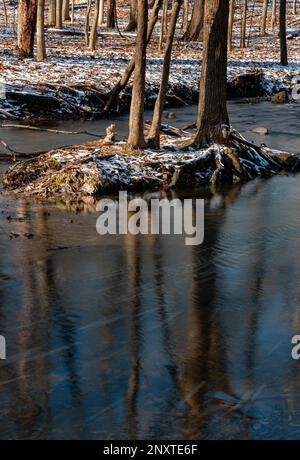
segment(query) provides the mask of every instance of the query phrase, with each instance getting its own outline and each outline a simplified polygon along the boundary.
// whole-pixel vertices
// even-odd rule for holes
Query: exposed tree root
[[[76,199],[88,195],[93,196],[118,193],[119,190],[129,190],[135,192],[147,190],[172,188],[192,190],[201,187],[209,187],[213,190],[236,183],[241,183],[257,177],[267,177],[284,172],[293,172],[300,171],[300,157],[284,152],[272,151],[265,147],[253,145],[236,132],[231,130],[225,144],[214,144],[205,149],[176,149],[176,144],[183,140],[175,141],[173,137],[162,136],[164,140],[164,147],[157,151],[147,150],[131,151],[125,143],[115,143],[114,125],[108,127],[106,139],[71,146],[63,149],[54,150],[32,159],[15,163],[4,176],[3,183],[6,190],[22,194],[53,198],[71,196]]]

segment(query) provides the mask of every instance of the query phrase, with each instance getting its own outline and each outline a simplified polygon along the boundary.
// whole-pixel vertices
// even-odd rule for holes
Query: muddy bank
[[[68,85],[44,83],[37,85],[17,85],[9,84],[5,85],[5,98],[0,99],[0,119],[9,120],[22,120],[49,121],[67,119],[98,119],[108,115],[114,115],[129,112],[131,97],[131,87],[126,88],[112,105],[108,113],[103,111],[110,93],[110,86],[106,83],[99,85],[86,85],[78,84]],[[254,71],[233,77],[228,82],[228,99],[243,98],[255,99],[268,96],[281,90],[287,90],[283,83],[273,84],[266,84],[266,79],[262,72]],[[198,85],[194,85],[173,83],[169,85],[169,89],[167,95],[166,108],[182,106],[197,103],[199,95]],[[145,109],[151,109],[154,105],[158,91],[158,84],[146,84],[145,99]]]

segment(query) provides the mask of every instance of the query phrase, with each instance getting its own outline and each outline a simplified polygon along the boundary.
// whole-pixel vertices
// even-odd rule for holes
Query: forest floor
[[[4,83],[6,92],[0,99],[1,118],[8,119],[37,119],[50,120],[64,118],[86,118],[101,117],[102,109],[109,91],[121,76],[134,51],[134,34],[125,33],[121,37],[116,30],[109,32],[104,28],[100,28],[96,51],[90,51],[85,44],[83,32],[85,9],[77,5],[74,26],[66,21],[65,28],[77,34],[66,35],[48,31],[46,37],[48,61],[44,62],[37,62],[33,59],[20,60],[17,56],[16,45],[15,7],[13,3],[9,6],[9,25],[0,27],[0,82]],[[234,48],[229,57],[228,68],[228,83],[234,89],[239,76],[250,73],[261,73],[259,88],[236,88],[232,95],[237,96],[255,97],[274,94],[283,89],[290,91],[292,77],[300,73],[300,29],[300,17],[288,16],[289,40],[289,66],[283,67],[279,65],[279,37],[270,32],[271,28],[268,20],[268,36],[259,37],[259,11],[252,10],[249,20],[246,49],[239,49],[239,33],[240,23],[238,10],[234,30]],[[197,101],[201,70],[202,42],[185,43],[181,39],[183,31],[179,28],[174,46],[170,78],[168,105],[180,105]],[[158,48],[159,30],[158,26],[148,49],[147,71],[146,106],[152,107],[159,86],[163,54]],[[122,31],[128,20],[128,2],[123,2],[118,8],[119,27]],[[115,108],[116,113],[128,110],[130,99],[130,87]]]

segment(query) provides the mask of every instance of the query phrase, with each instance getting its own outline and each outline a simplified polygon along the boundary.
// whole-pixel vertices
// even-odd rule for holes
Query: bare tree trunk
[[[247,20],[248,2],[247,0],[244,0],[242,17],[241,28],[241,35],[240,46],[241,48],[245,48],[246,46],[246,32]]]
[[[217,142],[224,142],[222,125],[229,125],[229,120],[226,103],[227,87],[227,38],[229,11],[229,2],[222,0],[211,0],[205,2],[204,31],[204,49],[201,75],[200,92],[198,111],[197,133],[195,137],[195,146],[202,147]]]
[[[233,26],[234,20],[235,4],[235,0],[230,0],[229,13],[228,35],[228,51],[230,52],[232,51],[233,35]]]
[[[48,26],[55,26],[56,20],[56,0],[49,0],[49,9],[47,22]]]
[[[167,21],[167,14],[168,4],[168,0],[163,0],[163,7],[161,21],[161,26],[159,42],[159,51],[161,51],[163,46],[163,39],[166,27]]]
[[[144,148],[146,147],[144,135],[144,99],[145,83],[146,61],[147,33],[148,5],[148,0],[138,0],[137,17],[137,31],[135,55],[135,67],[133,87],[129,121],[129,132],[128,145],[135,149]]]
[[[74,22],[74,1],[76,0],[71,0],[71,23],[73,26]]]
[[[36,26],[36,21],[37,5],[36,0],[19,0],[18,13],[18,36],[17,45],[20,58],[28,58],[33,56],[34,42],[34,37]]]
[[[47,59],[46,52],[45,40],[44,25],[44,19],[45,1],[43,0],[38,0],[37,5],[37,61],[43,61]]]
[[[135,56],[133,56],[130,61],[127,65],[125,70],[121,78],[118,82],[113,88],[103,111],[106,112],[110,109],[111,105],[120,93],[123,89],[124,90],[130,78],[135,67]],[[150,42],[155,25],[158,19],[160,9],[162,5],[162,0],[155,0],[154,5],[152,9],[147,30],[147,44]]]
[[[129,32],[135,31],[137,27],[137,0],[131,0],[130,7],[130,14],[129,23],[125,30]]]
[[[276,24],[276,0],[272,0],[272,9],[271,24],[273,33],[274,33]]]
[[[115,26],[115,0],[107,0],[107,29],[113,29]]]
[[[296,15],[297,15],[297,0],[293,0],[293,7],[292,5],[293,9],[293,14]]]
[[[189,0],[184,0],[183,18],[183,28],[185,34],[188,28],[189,20]]]
[[[56,19],[55,28],[57,29],[61,29],[63,28],[62,17],[62,4],[63,4],[62,0],[56,0]]]
[[[62,10],[62,14],[63,20],[67,20],[67,21],[71,20],[70,13],[70,4],[69,0],[63,0]]]
[[[287,43],[286,34],[286,0],[280,0],[280,47],[281,65],[285,66],[288,65]]]
[[[201,40],[202,36],[203,24],[204,12],[204,8],[205,0],[195,0],[194,6],[192,12],[191,20],[190,21],[187,29],[183,37],[184,41],[194,41]]]
[[[91,30],[89,42],[89,47],[91,50],[95,50],[96,46],[97,36],[97,28],[99,19],[100,7],[100,0],[95,0],[95,11],[92,28]]]
[[[104,0],[100,0],[100,4],[99,21],[99,26],[102,26],[104,22]]]
[[[3,11],[4,15],[5,25],[6,27],[8,24],[8,17],[7,13],[6,0],[2,0],[3,6]]]
[[[160,135],[161,123],[162,115],[165,103],[168,85],[173,42],[176,28],[176,24],[178,19],[180,9],[182,5],[183,0],[173,0],[171,16],[166,44],[161,81],[160,87],[157,99],[155,104],[153,116],[152,125],[148,135],[148,140],[150,148],[159,148],[160,144]]]
[[[87,11],[86,9],[85,27],[85,40],[87,46],[89,43],[89,36],[90,20],[90,16],[92,5],[92,0],[88,0]]]
[[[264,0],[263,5],[262,15],[261,26],[261,35],[264,36],[266,35],[266,24],[268,9],[268,0]]]

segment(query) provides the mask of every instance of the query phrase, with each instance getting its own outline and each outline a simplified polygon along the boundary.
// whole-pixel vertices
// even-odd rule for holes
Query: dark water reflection
[[[300,438],[300,363],[291,359],[291,336],[300,333],[300,255],[299,176],[281,176],[267,181],[259,180],[206,199],[205,240],[201,246],[185,247],[184,237],[142,236],[98,236],[95,228],[97,215],[92,204],[87,203],[79,209],[62,207],[14,198],[0,197],[0,334],[6,335],[8,360],[0,362],[0,438],[75,438],[112,439],[127,438],[224,439]],[[10,239],[11,231],[21,236]]]

